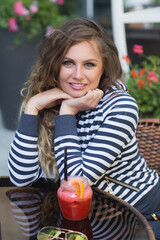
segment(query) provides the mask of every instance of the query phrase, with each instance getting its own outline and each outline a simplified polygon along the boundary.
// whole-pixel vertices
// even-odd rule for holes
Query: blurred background
[[[13,5],[14,4],[21,1],[11,0],[1,0],[0,11],[0,37],[1,41],[0,48],[0,80],[1,84],[0,91],[0,170],[0,176],[7,176],[8,174],[7,164],[8,152],[18,124],[18,115],[19,109],[22,99],[20,92],[32,69],[32,67],[37,57],[38,46],[45,33],[47,27],[53,28],[64,22],[69,18],[86,17],[94,20],[105,28],[115,42],[115,28],[113,32],[113,11],[120,11],[114,6],[113,10],[113,0],[66,0],[62,1],[50,0],[39,0],[35,1],[29,0],[22,0],[22,3],[26,11],[25,16],[18,16]],[[160,57],[160,21],[157,20],[152,22],[146,20],[141,22],[137,21],[134,22],[124,23],[126,48],[123,53],[128,54],[133,64],[138,63],[139,58],[134,56],[132,50],[134,44],[142,45],[146,55],[156,55]],[[157,8],[160,16],[160,0],[123,0],[125,1],[116,0],[123,3],[123,13],[131,13],[137,11],[146,10],[152,8]],[[147,12],[148,19],[154,13]],[[120,16],[118,21],[121,21]],[[118,37],[121,38],[121,33]],[[49,4],[52,4],[51,8]]]

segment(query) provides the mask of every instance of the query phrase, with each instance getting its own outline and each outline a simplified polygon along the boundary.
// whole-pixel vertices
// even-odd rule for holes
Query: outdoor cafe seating
[[[38,231],[45,226],[52,226],[81,232],[87,236],[89,240],[134,240],[154,240],[155,238],[150,225],[140,212],[124,201],[113,195],[93,187],[93,194],[92,203],[88,218],[77,221],[73,221],[64,219],[60,211],[57,200],[57,186],[51,181],[46,181],[41,179],[31,186],[19,188],[12,185],[11,183],[6,186],[4,178],[3,180],[4,186],[0,185],[0,222],[1,226],[0,235],[0,240],[36,240]],[[7,177],[6,179],[7,183],[9,183]],[[59,238],[51,238],[55,240]]]
[[[137,240],[154,240],[155,237],[150,225],[140,212],[132,206],[116,196],[93,187],[93,196],[92,203],[88,218],[80,221],[71,221],[64,219],[60,211],[57,200],[57,189],[59,184],[49,180],[40,179],[31,186],[19,188],[14,186],[10,181],[8,177],[0,177],[0,240],[15,240],[36,240],[39,229],[45,226],[64,227],[62,228],[83,232],[88,238],[88,240],[121,240],[125,239],[130,240],[134,239]],[[140,119],[136,133],[140,154],[144,156],[150,168],[155,168],[160,176],[160,119]]]

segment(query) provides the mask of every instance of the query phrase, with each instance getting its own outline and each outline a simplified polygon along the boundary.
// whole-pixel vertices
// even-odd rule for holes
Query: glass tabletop
[[[78,231],[86,234],[89,240],[130,240],[134,239],[139,240],[155,239],[151,228],[143,216],[134,208],[120,199],[110,194],[97,189],[93,187],[93,196],[92,203],[88,218],[80,221],[71,221],[64,219],[59,209],[56,192],[57,188],[53,183],[49,183],[41,184],[41,182],[31,187],[19,188],[11,186],[0,187],[0,240],[36,240],[39,229],[45,226],[53,226]]]

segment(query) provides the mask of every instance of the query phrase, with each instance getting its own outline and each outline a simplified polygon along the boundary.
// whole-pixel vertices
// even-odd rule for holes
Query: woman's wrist
[[[26,114],[34,115],[38,115],[38,111],[39,112],[37,108],[33,106],[35,105],[34,104],[30,102],[32,101],[29,100],[25,107],[24,112]]]
[[[67,115],[65,114],[72,115],[76,115],[77,113],[76,109],[74,108],[69,107],[66,105],[62,103],[60,108],[59,115]]]
[[[73,111],[66,109],[60,109],[59,114],[60,115],[76,115],[75,111]]]

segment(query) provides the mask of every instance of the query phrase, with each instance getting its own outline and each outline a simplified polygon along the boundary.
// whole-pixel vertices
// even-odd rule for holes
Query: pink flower
[[[54,32],[54,30],[49,24],[46,28],[46,32],[45,36],[48,37]]]
[[[24,15],[25,16],[29,15],[29,11],[24,7],[22,2],[23,1],[19,0],[17,2],[13,4],[14,10],[17,15],[20,16]]]
[[[153,81],[154,82],[158,82],[158,75],[153,71],[149,72],[148,73],[148,79]]]
[[[142,54],[143,52],[143,46],[135,44],[133,47],[133,52],[138,54]]]
[[[37,1],[33,1],[31,5],[29,7],[31,12],[34,14],[38,12],[38,5]]]
[[[8,21],[8,30],[14,32],[18,31],[19,28],[16,22],[16,19],[14,18],[10,18]]]
[[[50,2],[58,3],[59,5],[63,5],[64,4],[64,0],[50,0]]]
[[[28,15],[24,18],[28,21],[32,20],[30,19],[32,18]]]
[[[65,4],[64,3],[64,0],[58,0],[58,4],[61,5]]]

